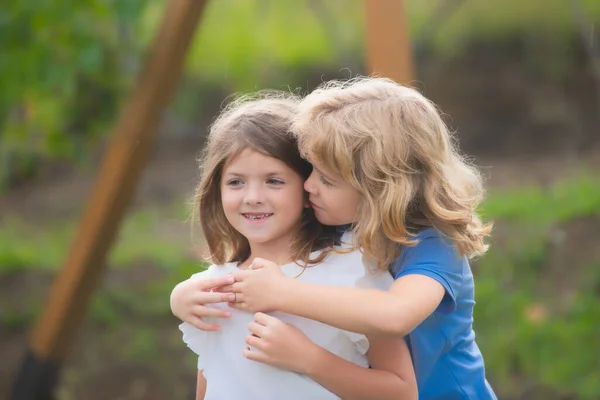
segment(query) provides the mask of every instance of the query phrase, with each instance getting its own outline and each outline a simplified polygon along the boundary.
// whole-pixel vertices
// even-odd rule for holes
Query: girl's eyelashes
[[[243,184],[242,180],[238,179],[232,179],[228,181],[227,181],[226,185],[231,186],[238,186],[242,184]]]
[[[277,186],[282,185],[285,183],[282,179],[276,178],[270,178],[265,181],[269,185],[273,185]],[[234,179],[231,179],[226,182],[227,187],[228,186],[239,186],[244,184],[244,183],[241,179],[237,178]]]
[[[328,181],[326,180],[324,176],[320,175],[320,181],[326,186],[332,186],[332,184]]]
[[[280,185],[284,184],[284,181],[278,178],[271,178],[267,180],[267,184],[274,185]]]

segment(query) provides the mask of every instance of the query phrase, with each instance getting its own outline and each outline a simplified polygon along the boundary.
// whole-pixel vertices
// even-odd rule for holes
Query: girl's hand
[[[238,272],[234,274],[235,282],[231,287],[224,289],[234,293],[235,299],[228,304],[233,308],[253,312],[268,312],[277,310],[277,302],[284,290],[285,284],[290,280],[283,273],[278,265],[270,261],[259,258],[255,258],[250,267],[251,270]]]
[[[202,279],[189,279],[177,285],[172,292],[170,300],[171,308],[174,315],[183,321],[188,323],[203,331],[215,331],[220,329],[219,324],[208,324],[202,318],[228,318],[232,314],[228,311],[207,307],[204,304],[225,302],[233,300],[234,295],[230,293],[220,293],[212,290],[235,282],[233,276],[223,276],[221,277]]]
[[[256,350],[251,350],[248,346],[244,349],[243,353],[246,358],[287,370],[307,374],[318,355],[320,348],[309,339],[296,327],[264,313],[256,313],[253,321],[248,328],[251,334],[246,337],[246,343]]]

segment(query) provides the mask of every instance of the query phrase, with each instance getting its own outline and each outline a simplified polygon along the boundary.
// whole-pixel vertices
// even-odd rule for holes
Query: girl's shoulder
[[[383,270],[377,267],[375,263],[368,260],[364,255],[360,247],[356,245],[352,231],[347,231],[342,235],[340,244],[336,246],[336,251],[329,253],[321,265],[314,269],[314,276],[323,281],[335,286],[353,287],[374,288],[384,290],[388,290],[393,282],[393,278],[387,270]]]

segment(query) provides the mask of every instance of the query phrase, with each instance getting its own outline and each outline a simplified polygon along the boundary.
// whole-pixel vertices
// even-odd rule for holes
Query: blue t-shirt
[[[475,341],[475,334],[472,328],[474,299],[474,280],[467,257],[460,257],[448,239],[443,237],[432,227],[420,232],[417,237],[420,241],[415,247],[406,247],[392,267],[392,273],[396,279],[412,274],[424,275],[436,280],[445,288],[446,293],[441,303],[435,311],[406,337],[410,349],[418,384],[420,400],[444,400],[459,399],[496,400],[497,398],[486,379],[483,357]]]

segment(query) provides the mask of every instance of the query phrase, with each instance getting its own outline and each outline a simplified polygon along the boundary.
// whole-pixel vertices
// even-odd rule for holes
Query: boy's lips
[[[323,208],[317,205],[311,201],[308,202],[310,203],[312,208],[314,209],[317,208],[315,209],[320,209],[322,210]]]

